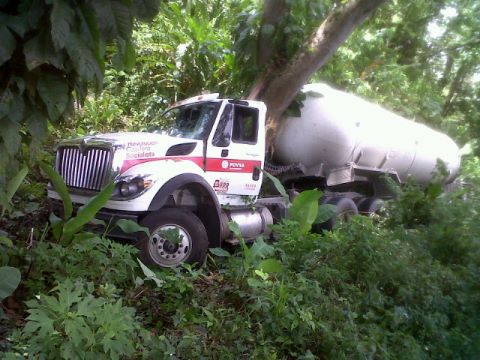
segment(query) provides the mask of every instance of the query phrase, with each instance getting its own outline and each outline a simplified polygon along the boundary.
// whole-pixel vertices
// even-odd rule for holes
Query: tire
[[[364,198],[360,200],[357,204],[358,209],[360,214],[367,216],[371,216],[379,212],[382,208],[384,204],[384,200],[374,197],[367,197],[369,198]]]
[[[320,232],[323,230],[332,230],[335,225],[339,219],[344,221],[348,221],[354,215],[358,215],[358,209],[355,203],[352,199],[345,197],[339,196],[328,199],[323,204],[330,204],[336,206],[336,214],[330,219],[322,224],[316,225],[313,227],[314,232]]]
[[[150,239],[145,233],[136,246],[140,249],[140,260],[147,265],[154,265],[162,267],[176,267],[183,263],[194,264],[201,266],[205,263],[208,247],[208,237],[205,227],[198,217],[190,211],[177,208],[165,208],[157,211],[146,216],[139,224],[146,227],[150,230]],[[169,234],[167,230],[175,230]],[[171,236],[170,240],[167,238]]]

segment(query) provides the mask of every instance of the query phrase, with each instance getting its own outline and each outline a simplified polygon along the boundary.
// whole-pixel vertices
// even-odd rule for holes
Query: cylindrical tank
[[[437,159],[441,159],[446,165],[449,175],[447,182],[452,181],[458,173],[460,162],[459,149],[451,138],[422,124],[411,121],[353,95],[332,88],[324,84],[308,84],[302,90],[307,95],[300,117],[288,117],[278,132],[274,143],[276,159],[283,164],[300,163],[307,169],[321,169],[323,176],[327,176],[331,171],[353,163],[358,166],[396,172],[402,182],[409,176],[413,176],[420,184],[430,181],[436,167]]]
[[[273,220],[272,215],[268,208],[260,206],[255,209],[247,209],[243,208],[233,209],[225,209],[223,214],[226,214],[226,219],[227,223],[224,227],[228,229],[228,221],[233,221],[237,224],[244,239],[249,240],[254,239],[261,235],[268,236],[271,232],[270,226],[273,224]],[[229,232],[224,235],[230,235]]]

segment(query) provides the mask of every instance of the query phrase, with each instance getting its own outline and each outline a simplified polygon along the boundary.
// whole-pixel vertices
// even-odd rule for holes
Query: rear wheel
[[[165,208],[148,215],[141,221],[141,225],[147,227],[150,232],[150,237],[144,235],[139,241],[138,246],[140,250],[140,258],[146,265],[156,265],[162,267],[175,267],[183,263],[195,264],[202,265],[205,261],[208,248],[208,240],[207,233],[203,224],[195,214],[187,210],[175,208]]]
[[[314,231],[319,232],[322,230],[331,230],[339,219],[343,221],[349,221],[352,216],[358,214],[358,209],[353,200],[346,197],[339,196],[331,198],[323,203],[337,206],[336,207],[336,214],[332,218],[325,222],[321,224],[314,226]]]
[[[362,215],[371,216],[380,212],[384,204],[384,200],[374,197],[367,197],[369,198],[364,198],[360,200],[357,204],[357,206],[359,211]]]

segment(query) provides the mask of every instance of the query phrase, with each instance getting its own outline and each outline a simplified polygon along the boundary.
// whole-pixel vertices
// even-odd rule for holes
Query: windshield
[[[177,107],[169,110],[162,115],[166,124],[165,128],[168,134],[171,136],[186,138],[199,140],[203,140],[207,138],[216,116],[221,102],[203,102]]]

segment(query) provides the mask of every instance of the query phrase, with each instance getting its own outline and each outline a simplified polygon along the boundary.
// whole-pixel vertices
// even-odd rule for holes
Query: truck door
[[[206,177],[213,187],[219,197],[220,203],[236,205],[241,195],[258,196],[263,175],[259,169],[263,166],[265,140],[258,135],[264,133],[258,129],[265,124],[260,124],[259,108],[247,106],[249,102],[242,102],[243,104],[226,103],[215,130],[211,134],[208,141],[206,155]]]

